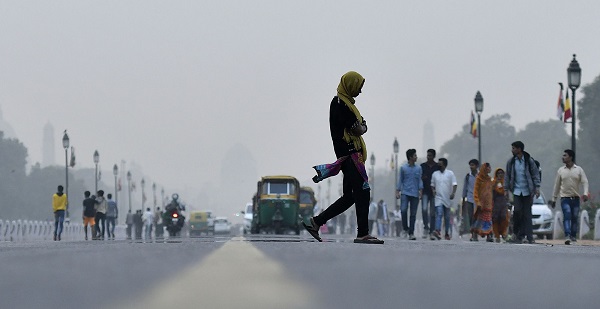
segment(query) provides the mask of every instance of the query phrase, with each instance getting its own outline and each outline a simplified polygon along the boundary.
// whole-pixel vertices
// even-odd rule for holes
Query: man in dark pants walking
[[[344,175],[343,182],[343,195],[319,215],[311,218],[308,223],[302,222],[305,228],[317,241],[322,241],[319,235],[319,227],[345,211],[354,204],[356,204],[357,230],[357,237],[353,242],[358,243],[371,243],[382,244],[383,241],[369,235],[368,218],[370,194],[370,189],[364,163],[367,156],[366,146],[362,137],[367,130],[366,122],[355,105],[355,99],[361,92],[365,79],[356,72],[350,71],[342,76],[337,92],[330,105],[330,131],[335,153],[338,160],[332,164],[324,164],[313,167],[318,174],[312,180],[317,182],[337,174],[342,171]]]
[[[516,141],[511,144],[513,157],[508,160],[506,168],[505,185],[507,197],[509,190],[513,195],[513,203],[514,207],[513,218],[513,230],[516,236],[515,243],[522,243],[525,236],[530,244],[536,242],[533,240],[532,219],[532,213],[533,193],[537,198],[540,194],[540,188],[541,182],[538,168],[530,154],[524,151],[524,144],[520,141]]]

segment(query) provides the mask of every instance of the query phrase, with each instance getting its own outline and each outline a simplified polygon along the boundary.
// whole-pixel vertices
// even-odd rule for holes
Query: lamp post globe
[[[69,148],[70,144],[70,140],[68,135],[66,131],[65,129],[65,131],[62,139],[63,147],[65,150]]]
[[[573,54],[573,58],[567,70],[568,80],[568,85],[572,92],[571,113],[572,139],[571,143],[572,143],[571,149],[576,153],[576,91],[579,87],[581,82],[581,69],[577,60],[576,59],[576,54]]]
[[[567,70],[568,76],[568,82],[569,88],[573,90],[579,88],[581,80],[581,69],[577,60],[576,59],[576,54],[573,54],[573,58]]]
[[[484,100],[482,96],[480,91],[477,91],[475,98],[474,97],[475,110],[478,116],[477,125],[478,147],[478,161],[481,163],[481,114],[483,111],[484,104]]]

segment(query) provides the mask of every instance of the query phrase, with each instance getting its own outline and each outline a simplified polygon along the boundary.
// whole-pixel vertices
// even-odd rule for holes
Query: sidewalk
[[[600,240],[580,240],[578,239],[576,243],[571,245],[588,246],[600,246]],[[540,243],[556,245],[565,245],[565,239],[555,239],[551,240],[541,239],[536,239],[536,242]]]

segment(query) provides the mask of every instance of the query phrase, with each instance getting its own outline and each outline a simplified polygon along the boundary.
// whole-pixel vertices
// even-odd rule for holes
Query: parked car
[[[534,198],[532,208],[532,220],[533,234],[537,235],[538,238],[544,238],[544,236],[548,239],[553,239],[553,232],[554,228],[553,224],[554,220],[554,215],[552,210],[549,206],[544,196],[541,194],[539,198]]]
[[[214,233],[217,234],[229,234],[231,231],[231,225],[227,218],[225,217],[216,217],[214,221]]]

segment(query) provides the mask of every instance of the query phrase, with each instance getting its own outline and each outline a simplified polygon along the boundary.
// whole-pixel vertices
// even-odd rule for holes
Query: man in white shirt
[[[144,222],[145,228],[145,232],[146,240],[150,240],[151,238],[152,226],[154,219],[154,213],[150,210],[152,209],[148,207],[142,216],[142,221]]]
[[[450,241],[450,211],[457,187],[457,181],[453,172],[447,169],[448,162],[446,158],[441,158],[438,160],[439,170],[432,173],[431,185],[432,191],[435,196],[435,206],[436,212],[435,229],[429,239],[433,240],[442,238],[440,233],[441,229],[442,215],[444,216],[445,228],[445,239]]]
[[[578,224],[580,204],[579,188],[583,185],[583,196],[580,197],[584,202],[587,201],[589,193],[589,185],[584,169],[574,164],[575,154],[573,150],[567,149],[562,156],[562,160],[565,166],[558,169],[554,187],[553,200],[551,204],[554,209],[555,203],[560,197],[560,203],[564,217],[563,221],[565,236],[565,244],[569,246],[572,242],[576,242],[576,236],[578,228]]]
[[[373,225],[377,220],[377,212],[378,208],[377,203],[376,204],[371,197],[371,202],[369,207],[368,218],[368,229],[370,235],[372,230]]]

